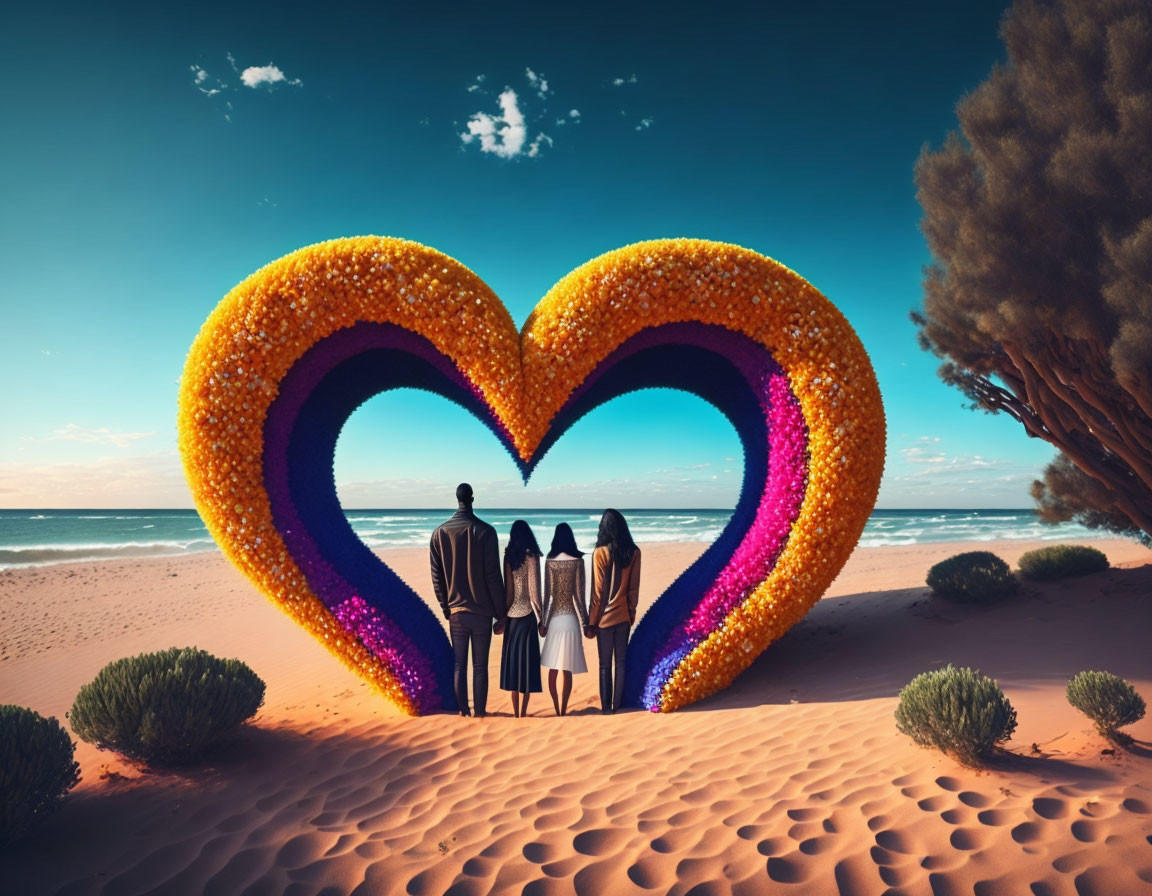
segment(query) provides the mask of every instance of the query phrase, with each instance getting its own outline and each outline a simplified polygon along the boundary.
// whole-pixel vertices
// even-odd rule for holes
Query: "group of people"
[[[515,717],[526,716],[530,694],[542,692],[541,666],[548,668],[549,692],[557,715],[566,715],[574,676],[587,671],[581,636],[598,641],[600,709],[607,715],[622,705],[627,642],[636,614],[640,576],[640,552],[620,511],[608,508],[602,516],[593,554],[590,597],[585,604],[586,578],[584,552],[579,549],[569,523],[557,524],[541,575],[542,552],[530,526],[524,519],[513,522],[501,564],[496,530],[473,513],[474,494],[471,486],[464,482],[457,487],[458,512],[434,531],[430,545],[431,578],[435,595],[448,621],[454,656],[454,687],[460,715],[486,716],[489,652],[493,633],[503,637],[499,686],[510,693]],[[471,654],[473,708],[468,702],[468,663]]]

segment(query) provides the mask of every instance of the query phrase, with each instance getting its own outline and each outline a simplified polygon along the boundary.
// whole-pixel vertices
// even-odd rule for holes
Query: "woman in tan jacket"
[[[631,536],[626,520],[616,509],[607,509],[601,518],[592,565],[592,583],[589,611],[589,623],[585,635],[597,639],[600,679],[599,683],[602,712],[610,715],[622,706],[626,650],[630,629],[636,618],[640,577],[641,553]]]

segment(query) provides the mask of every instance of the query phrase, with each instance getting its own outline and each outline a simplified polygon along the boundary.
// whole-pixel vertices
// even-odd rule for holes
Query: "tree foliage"
[[[200,756],[208,746],[255,714],[264,700],[265,684],[246,664],[236,659],[220,659],[198,648],[177,648],[120,659],[105,666],[92,681],[81,688],[67,717],[74,731],[82,739],[104,749],[111,749],[133,759],[169,764],[187,762]]]
[[[80,779],[78,764],[74,760],[74,743],[55,718],[46,718],[31,709],[14,705],[2,705],[0,709],[0,842],[17,838],[53,811]]]
[[[1122,742],[1130,738],[1118,731],[1120,727],[1134,723],[1144,717],[1146,708],[1145,702],[1129,682],[1109,672],[1092,670],[1079,672],[1068,684],[1066,691],[1069,703],[1090,718],[1095,724],[1099,733],[1110,741]]]
[[[1152,533],[1152,6],[1145,0],[1018,0],[1002,20],[1001,33],[1009,58],[956,107],[962,134],[951,134],[940,149],[924,149],[915,168],[918,197],[924,212],[922,227],[935,261],[925,272],[923,311],[913,313],[923,347],[944,358],[940,378],[963,391],[975,408],[1011,415],[1033,437],[1046,439],[1063,453],[1032,489],[1048,520],[1071,519],[1128,533]]]
[[[1030,579],[1039,580],[1051,580],[1094,573],[1108,569],[1110,564],[1106,554],[1095,548],[1079,545],[1053,545],[1026,552],[1021,557],[1018,564],[1021,574]]]
[[[985,551],[974,551],[957,554],[932,566],[927,574],[926,582],[935,594],[952,601],[967,603],[986,603],[998,600],[1017,591],[1018,583],[1007,563],[995,554]]]
[[[1016,712],[996,681],[969,668],[948,667],[920,674],[901,690],[895,716],[897,728],[919,745],[937,748],[968,765],[979,765],[998,745],[1010,739],[1017,725]]]

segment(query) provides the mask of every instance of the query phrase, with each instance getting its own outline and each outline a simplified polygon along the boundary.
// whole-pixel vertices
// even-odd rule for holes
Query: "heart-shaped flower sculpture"
[[[733,245],[695,240],[658,240],[625,247],[590,261],[561,280],[541,301],[519,334],[502,303],[475,274],[441,252],[397,238],[362,237],[330,241],[296,251],[250,276],[220,302],[193,343],[180,387],[179,440],[186,472],[199,513],[226,555],[269,597],[383,693],[413,715],[454,708],[451,650],[443,626],[429,607],[358,539],[338,504],[332,466],[339,429],[358,405],[384,389],[426,388],[457,402],[491,426],[527,477],[541,457],[575,420],[615,396],[645,387],[670,387],[698,394],[730,418],[742,441],[746,469],[739,504],[720,538],[663,593],[636,626],[627,653],[626,702],[656,711],[674,710],[727,686],[765,647],[803,617],[832,581],[854,547],[874,503],[884,460],[884,416],[875,375],[857,335],[837,309],[804,279],[771,259]]]

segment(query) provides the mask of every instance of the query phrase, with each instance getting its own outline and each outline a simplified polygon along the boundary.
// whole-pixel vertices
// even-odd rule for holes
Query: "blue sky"
[[[175,393],[186,351],[204,318],[233,285],[273,258],[322,239],[368,233],[408,237],[439,248],[471,267],[501,295],[519,324],[554,281],[589,257],[644,238],[691,236],[731,241],[772,256],[808,278],[845,312],[872,354],[891,428],[881,507],[1028,506],[1027,485],[1053,454],[1048,445],[1028,440],[1012,421],[971,412],[934,375],[937,360],[920,352],[907,313],[919,303],[921,268],[928,261],[911,172],[922,143],[938,144],[955,124],[954,105],[1004,54],[995,32],[1005,3],[844,5],[815,0],[804,4],[603,6],[351,4],[50,5],[9,10],[1,37],[0,292],[4,323],[0,330],[0,506],[190,506],[175,451]],[[649,392],[620,399],[582,421],[560,441],[525,491],[503,451],[478,423],[438,398],[406,392],[378,396],[353,415],[338,446],[337,477],[349,506],[437,506],[460,478],[469,478],[489,505],[732,506],[740,484],[737,438],[716,411],[687,394]],[[608,471],[597,448],[607,439],[626,446]]]

